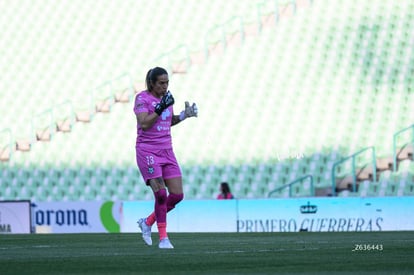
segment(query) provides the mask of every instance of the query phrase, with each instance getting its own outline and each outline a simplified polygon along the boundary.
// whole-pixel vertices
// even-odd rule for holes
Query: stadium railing
[[[53,121],[56,122],[56,130],[62,132],[69,132],[72,130],[73,124],[74,126],[76,115],[75,117],[74,107],[71,101],[67,100],[63,102],[54,106],[53,113]]]
[[[372,153],[372,157],[371,161],[372,165],[372,172],[371,170],[373,181],[377,182],[377,170],[376,157],[375,148],[374,146],[370,146],[365,148],[364,148],[357,152],[339,161],[334,163],[332,169],[331,174],[332,172],[332,195],[335,196],[337,192],[338,183],[337,182],[337,173],[336,168],[343,163],[349,161],[347,160],[351,160],[352,164],[351,163],[352,183],[352,191],[355,192],[357,191],[357,178],[356,161],[356,157],[370,150]],[[362,172],[363,170],[362,168],[358,173],[358,174]]]
[[[0,158],[0,162],[4,162],[9,161],[12,157],[14,149],[13,142],[13,138],[11,130],[7,128],[0,131]]]
[[[56,129],[54,126],[55,121],[53,121],[53,112],[52,108],[49,108],[39,113],[34,115],[31,120],[31,127],[32,135],[30,139],[32,144],[33,143],[37,141],[51,141]]]
[[[393,134],[393,171],[396,172],[397,170],[397,161],[403,160],[404,159],[413,158],[413,154],[414,138],[414,124],[410,126],[400,130]],[[397,138],[404,133],[411,130],[412,131],[412,135],[410,143],[405,144],[400,150],[401,151],[397,152]],[[413,146],[408,146],[410,144]]]
[[[268,193],[268,197],[270,198],[273,194],[277,193],[287,188],[288,188],[289,192],[288,190],[289,197],[292,197],[292,187],[293,185],[301,183],[302,184],[304,180],[309,179],[310,187],[310,196],[314,196],[315,194],[313,176],[311,175],[306,175],[304,176],[299,178],[285,185],[275,189]]]
[[[133,87],[132,79],[129,73],[125,73],[105,82],[97,88],[85,94],[83,102],[75,108],[74,104],[71,100],[67,100],[39,112],[31,117],[30,128],[30,138],[26,139],[17,140],[9,127],[0,131],[0,160],[6,162],[12,159],[14,151],[30,151],[33,144],[40,141],[51,141],[53,136],[57,131],[66,132],[70,132],[76,122],[90,122],[97,112],[109,112],[112,105],[118,102],[125,103],[129,102],[132,97],[134,88]]]

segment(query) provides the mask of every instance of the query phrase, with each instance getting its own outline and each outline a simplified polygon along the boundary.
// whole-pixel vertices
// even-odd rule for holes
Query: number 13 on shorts
[[[148,167],[149,165],[150,167],[153,163],[154,165],[154,157],[151,155],[147,155],[146,158]]]

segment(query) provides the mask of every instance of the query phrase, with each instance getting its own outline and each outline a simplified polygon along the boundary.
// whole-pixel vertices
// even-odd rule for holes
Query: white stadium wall
[[[273,199],[207,200],[184,200],[173,211],[168,214],[168,232],[298,232],[302,231],[317,232],[401,231],[414,230],[414,220],[412,216],[414,209],[414,197],[332,198],[311,198]],[[0,202],[0,225],[3,233],[30,233],[31,225],[34,233],[133,233],[139,232],[137,224],[138,219],[147,215],[153,210],[153,201],[133,201],[115,202],[111,201],[95,202],[52,202],[32,203],[30,216],[30,202]],[[157,232],[156,225],[152,231]]]
[[[322,232],[375,231],[414,230],[414,221],[411,214],[414,209],[414,197],[378,197],[374,198],[309,198],[285,199],[219,200],[184,201],[168,215],[168,232],[296,232],[301,231]],[[136,220],[148,214],[152,208],[152,202],[131,202],[123,202],[121,232],[137,232]]]
[[[31,206],[30,201],[26,200],[22,200],[20,201],[0,201],[0,233],[11,234],[18,234],[31,233]]]

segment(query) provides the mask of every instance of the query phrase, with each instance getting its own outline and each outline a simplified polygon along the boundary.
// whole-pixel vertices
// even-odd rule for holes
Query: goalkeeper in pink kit
[[[164,68],[156,67],[148,71],[146,78],[146,83],[147,89],[138,93],[135,98],[134,110],[137,120],[136,159],[139,169],[147,185],[150,186],[154,194],[155,202],[154,212],[147,217],[139,219],[138,224],[142,232],[142,238],[147,245],[152,245],[151,232],[151,228],[154,223],[157,224],[159,235],[159,248],[166,249],[170,249],[174,247],[169,240],[167,232],[167,212],[173,209],[183,198],[182,174],[174,153],[172,147],[171,133],[170,128],[189,117],[196,117],[198,112],[195,102],[190,106],[189,102],[185,102],[185,108],[179,115],[175,115],[173,111],[174,98],[168,89],[169,81],[168,73]]]

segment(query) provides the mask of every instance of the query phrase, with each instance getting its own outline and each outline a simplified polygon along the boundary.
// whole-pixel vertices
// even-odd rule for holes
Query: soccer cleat
[[[142,218],[137,222],[142,232],[142,238],[144,241],[146,245],[150,246],[152,245],[151,232],[151,226],[147,225],[146,222],[146,218]]]
[[[160,240],[159,244],[159,248],[162,249],[172,249],[174,248],[172,244],[171,243],[168,238],[163,238],[165,239]]]

